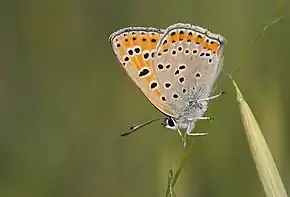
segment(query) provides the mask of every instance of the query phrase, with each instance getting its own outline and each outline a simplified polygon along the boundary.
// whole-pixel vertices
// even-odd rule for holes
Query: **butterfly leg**
[[[180,136],[183,143],[184,149],[186,146],[186,136],[184,136],[181,132],[179,128],[177,128],[177,130]]]
[[[205,132],[203,133],[187,133],[187,135],[192,136],[204,136],[209,134]]]
[[[214,120],[214,117],[196,117],[198,118],[189,119],[189,121],[198,120]]]
[[[181,138],[183,138],[183,134],[181,132],[179,128],[177,128],[178,134],[179,134]]]
[[[204,136],[208,134],[209,133],[191,133],[194,127],[194,124],[189,124],[187,128],[187,132],[186,130],[187,135],[194,136]],[[212,119],[209,117],[202,117],[198,118],[199,120],[204,119]]]
[[[197,100],[197,101],[200,105],[200,102],[204,101],[208,101],[219,97],[225,93],[226,92],[222,92],[218,94],[210,97]]]

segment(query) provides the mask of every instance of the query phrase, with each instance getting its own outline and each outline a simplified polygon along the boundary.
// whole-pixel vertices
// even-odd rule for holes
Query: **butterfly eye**
[[[165,119],[165,124],[164,124],[166,128],[173,129],[171,130],[176,130],[177,129],[177,125],[175,121],[171,118],[167,118],[169,119]]]
[[[174,122],[171,118],[167,120],[169,121],[167,122],[170,127],[174,127],[175,126]]]

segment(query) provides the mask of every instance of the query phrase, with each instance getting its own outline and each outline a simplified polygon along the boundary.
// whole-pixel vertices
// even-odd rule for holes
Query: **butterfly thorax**
[[[180,114],[177,118],[173,118],[175,121],[179,129],[183,129],[188,128],[188,125],[191,124],[191,125],[195,123],[199,118],[203,117],[203,115],[206,111],[208,106],[208,102],[204,101],[200,102],[194,101],[189,101],[187,106],[186,104],[185,108],[180,112]]]

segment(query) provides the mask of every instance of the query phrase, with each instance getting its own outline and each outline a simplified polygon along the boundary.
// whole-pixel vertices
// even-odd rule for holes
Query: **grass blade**
[[[237,96],[237,100],[239,104],[240,111],[243,123],[250,148],[257,170],[265,192],[268,197],[287,197],[287,194],[281,178],[275,164],[270,151],[254,115],[251,110],[247,103],[243,98],[242,94],[234,80],[232,80],[234,86],[236,90]]]

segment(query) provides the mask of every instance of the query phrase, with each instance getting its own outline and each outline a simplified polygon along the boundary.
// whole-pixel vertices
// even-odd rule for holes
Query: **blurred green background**
[[[140,1],[132,0],[53,0],[49,1],[33,0],[0,0],[0,7],[0,154],[0,197],[97,197],[106,196],[135,197],[164,196],[167,184],[168,169],[178,167],[183,154],[183,146],[177,133],[166,130],[157,123],[150,125],[128,137],[120,138],[120,132],[126,132],[129,126],[143,122],[160,114],[146,99],[120,66],[109,45],[108,36],[115,30],[129,26],[151,26],[164,28],[177,22],[186,22],[202,26],[223,35],[228,41],[224,51],[225,59],[224,73],[241,68],[234,76],[248,102],[259,121],[287,190],[290,191],[290,136],[289,132],[290,124],[289,54],[290,50],[290,10],[288,1],[282,2],[278,14],[272,13],[278,2],[267,0],[219,0],[181,0],[177,1],[159,0]],[[263,189],[257,175],[242,126],[235,97],[235,93],[230,80],[222,73],[218,83],[217,92],[226,91],[225,95],[211,102],[207,115],[216,117],[215,121],[198,123],[195,132],[209,132],[208,136],[197,139],[189,160],[176,185],[177,196],[225,197],[264,196]],[[280,14],[287,15],[282,21],[269,29],[254,47],[251,43],[265,25]],[[246,63],[246,57],[250,57]]]

